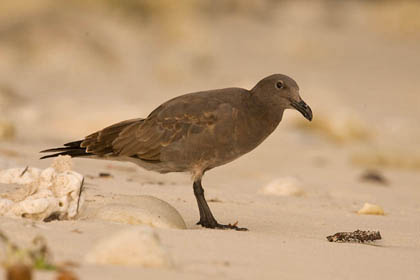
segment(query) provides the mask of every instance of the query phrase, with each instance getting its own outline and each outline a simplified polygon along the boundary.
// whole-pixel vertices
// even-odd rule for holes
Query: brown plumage
[[[251,91],[239,88],[229,88],[191,93],[174,98],[164,103],[150,113],[148,117],[128,120],[112,125],[88,136],[83,140],[67,143],[64,147],[46,150],[41,152],[56,152],[41,158],[54,157],[60,155],[69,155],[73,157],[81,157],[131,161],[146,169],[162,173],[171,172],[191,172],[194,179],[194,191],[200,211],[200,225],[211,228],[226,228],[241,229],[234,225],[221,225],[214,218],[205,200],[201,183],[201,178],[206,171],[229,162],[252,150],[272,133],[281,120],[285,109],[291,108],[298,109],[307,119],[312,120],[312,111],[299,96],[299,88],[294,80],[284,75],[275,74],[261,80]]]

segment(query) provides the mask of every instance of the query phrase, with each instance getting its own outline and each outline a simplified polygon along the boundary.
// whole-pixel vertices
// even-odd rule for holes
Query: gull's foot
[[[248,231],[248,229],[246,228],[242,228],[237,226],[238,222],[233,223],[235,224],[230,224],[226,225],[220,224],[216,221],[212,222],[203,221],[200,221],[196,223],[198,224],[196,225],[200,225],[206,228],[217,229],[221,229],[225,230],[230,229],[238,231]]]

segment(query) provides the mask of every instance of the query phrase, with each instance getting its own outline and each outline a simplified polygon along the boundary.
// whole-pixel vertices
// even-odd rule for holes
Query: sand
[[[163,101],[180,94],[204,89],[237,86],[249,88],[262,77],[275,72],[285,73],[295,78],[299,84],[302,96],[314,112],[314,123],[303,125],[299,112],[287,111],[277,130],[256,150],[227,165],[208,172],[203,181],[209,205],[218,221],[249,228],[248,232],[209,230],[196,225],[199,217],[189,174],[159,174],[148,172],[129,163],[74,159],[73,170],[85,176],[85,213],[109,205],[135,205],[137,197],[152,196],[171,204],[185,221],[186,229],[153,227],[162,247],[173,262],[171,266],[153,267],[90,264],[84,259],[100,241],[140,225],[105,220],[86,215],[74,220],[45,222],[0,217],[0,229],[18,244],[27,244],[38,234],[44,236],[56,263],[73,262],[78,265],[71,270],[81,279],[398,279],[420,279],[420,154],[418,121],[420,114],[418,67],[420,63],[418,30],[388,25],[386,5],[377,14],[373,6],[350,1],[345,8],[351,11],[336,18],[329,18],[322,5],[295,2],[273,11],[275,16],[266,19],[237,12],[230,16],[222,16],[216,21],[203,20],[191,25],[182,22],[173,30],[166,25],[137,27],[107,11],[77,13],[70,9],[66,16],[56,19],[57,30],[65,30],[61,38],[41,20],[31,29],[31,17],[26,28],[38,34],[32,56],[19,60],[12,39],[0,55],[1,86],[6,85],[13,91],[0,87],[0,119],[14,126],[14,135],[0,140],[0,169],[30,166],[43,169],[51,166],[51,160],[38,161],[38,151],[78,139],[113,122],[146,115]],[[330,243],[325,236],[358,229],[380,231],[383,239],[370,244]],[[272,195],[263,193],[264,187],[277,180],[290,177],[298,180],[300,195]],[[380,205],[385,215],[364,215],[356,213],[366,203]],[[368,169],[378,170],[388,184],[360,179]],[[54,279],[54,272],[36,271],[36,279]],[[99,53],[90,49],[86,36],[101,43]],[[74,28],[64,29],[66,21],[78,23]],[[28,8],[35,18],[43,9]],[[404,15],[417,7],[396,9]],[[110,173],[109,177],[100,177],[99,172]],[[2,18],[12,18],[17,13],[10,13]]]

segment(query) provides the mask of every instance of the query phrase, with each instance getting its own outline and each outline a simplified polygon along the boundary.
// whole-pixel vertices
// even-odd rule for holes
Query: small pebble
[[[383,208],[378,205],[371,204],[369,203],[365,203],[363,207],[357,212],[358,214],[371,215],[384,215],[384,212]]]
[[[271,182],[260,191],[262,193],[267,195],[284,196],[300,196],[304,195],[304,192],[301,186],[302,185],[301,181],[294,177],[286,177],[282,178],[279,178]]]

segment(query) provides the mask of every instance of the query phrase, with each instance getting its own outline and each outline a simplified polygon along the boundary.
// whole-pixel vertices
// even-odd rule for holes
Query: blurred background
[[[30,0],[20,1],[2,0],[0,6],[0,153],[7,154],[9,145],[29,146],[35,151],[80,138],[107,125],[126,119],[145,116],[158,105],[168,99],[187,92],[234,86],[252,88],[257,81],[271,73],[283,73],[292,77],[300,84],[301,95],[312,108],[315,121],[308,123],[296,112],[287,112],[281,126],[260,153],[270,153],[280,143],[287,143],[312,155],[315,164],[322,164],[325,151],[331,154],[345,152],[349,162],[362,166],[376,166],[420,170],[420,131],[418,123],[420,116],[420,1],[350,1],[328,0],[293,1],[281,0],[177,0],[75,0],[71,1],[49,0]]]

